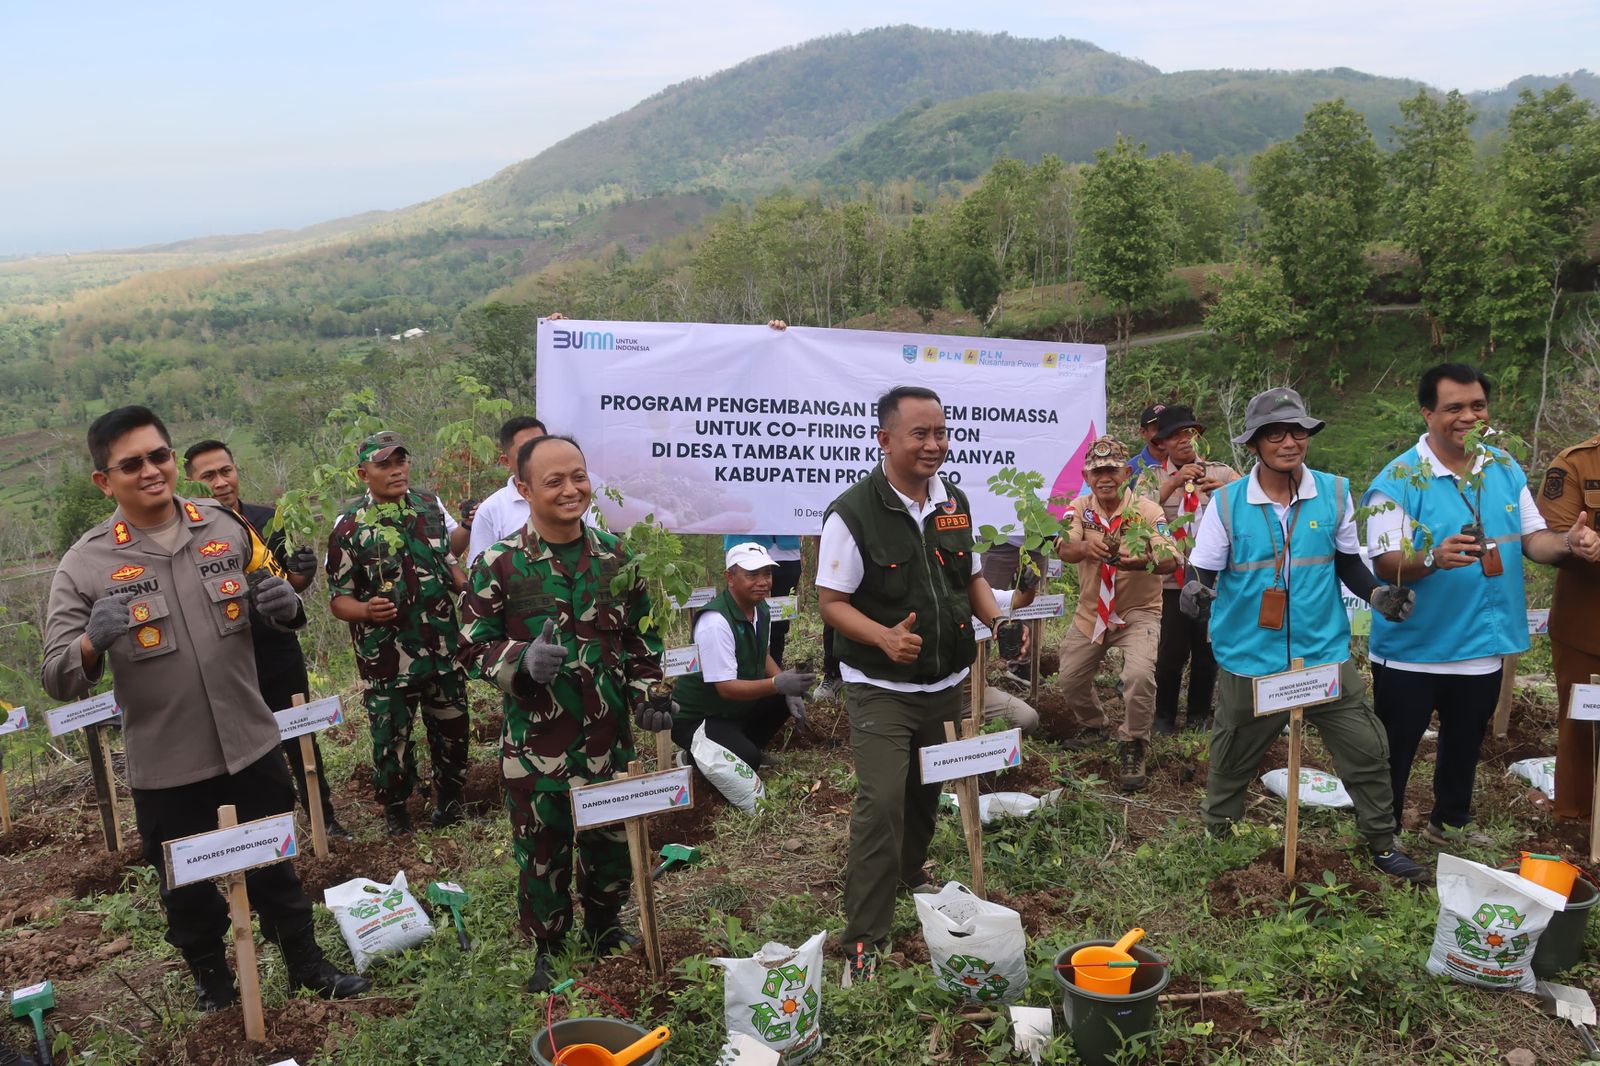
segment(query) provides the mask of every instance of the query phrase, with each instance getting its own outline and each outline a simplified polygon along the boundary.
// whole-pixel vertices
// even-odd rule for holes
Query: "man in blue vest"
[[[1471,819],[1474,779],[1484,733],[1499,701],[1503,656],[1528,650],[1523,559],[1556,566],[1586,547],[1595,532],[1582,523],[1563,533],[1549,530],[1527,486],[1526,475],[1507,452],[1481,442],[1493,384],[1477,367],[1447,362],[1425,371],[1418,384],[1418,403],[1428,431],[1412,447],[1391,461],[1373,482],[1362,502],[1374,511],[1368,522],[1368,544],[1378,576],[1415,589],[1416,615],[1403,627],[1375,615],[1370,640],[1375,711],[1387,730],[1396,823],[1400,824],[1408,780],[1418,746],[1435,710],[1440,718],[1433,784],[1434,804],[1422,833],[1429,841],[1443,846],[1462,836]]]
[[[846,923],[842,941],[851,955],[851,981],[870,979],[893,922],[897,883],[916,890],[931,880],[923,865],[934,829],[940,787],[921,783],[916,749],[945,741],[944,725],[962,715],[965,680],[976,654],[972,617],[994,626],[1003,607],[981,574],[981,559],[975,551],[970,507],[962,491],[937,473],[950,451],[944,409],[937,394],[925,388],[900,385],[878,399],[876,440],[884,460],[834,500],[825,513],[819,556],[819,599],[822,616],[836,631],[858,788],[852,812],[844,902]]]
[[[1249,475],[1217,490],[1200,524],[1179,608],[1193,618],[1211,617],[1210,635],[1220,670],[1208,782],[1202,812],[1209,831],[1220,835],[1243,815],[1246,793],[1268,748],[1281,733],[1287,712],[1256,717],[1252,679],[1289,670],[1298,658],[1307,667],[1340,662],[1341,697],[1334,702],[1306,708],[1304,720],[1315,725],[1354,804],[1357,824],[1380,871],[1416,883],[1430,882],[1431,875],[1392,845],[1396,830],[1384,732],[1367,701],[1362,677],[1349,660],[1350,629],[1340,590],[1341,582],[1390,621],[1403,621],[1411,610],[1413,593],[1378,583],[1361,559],[1348,480],[1305,466],[1308,440],[1326,424],[1311,417],[1297,392],[1279,387],[1254,396],[1247,407],[1244,432],[1233,441],[1247,445],[1259,460]]]
[[[756,771],[773,761],[763,750],[790,717],[805,721],[804,695],[816,680],[814,673],[780,669],[771,650],[774,627],[766,600],[771,593],[777,565],[764,546],[754,541],[731,545],[725,554],[726,586],[698,615],[692,632],[700,660],[701,672],[681,677],[674,690],[673,739],[688,752],[696,732],[704,723],[707,738],[732,752]]]

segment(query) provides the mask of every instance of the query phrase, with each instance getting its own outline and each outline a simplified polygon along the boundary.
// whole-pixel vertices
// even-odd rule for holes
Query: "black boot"
[[[330,812],[325,821],[325,832],[328,837],[348,841],[354,840],[354,835],[345,827]]]
[[[554,958],[562,949],[564,942],[560,940],[552,941],[536,940],[536,954],[534,971],[524,986],[529,993],[541,994],[548,992],[555,983]]]
[[[226,1009],[238,1000],[238,993],[223,949],[219,947],[213,951],[185,958],[196,984],[196,1007],[204,1014]]]
[[[441,790],[439,800],[431,818],[432,828],[442,829],[461,824],[464,819],[464,809],[460,791],[455,791],[447,793]]]
[[[607,912],[591,913],[586,910],[583,933],[585,942],[591,946],[596,957],[603,958],[619,950],[628,951],[642,943],[639,938],[623,929],[620,922],[620,909]]]
[[[0,1037],[0,1066],[38,1066],[38,1060],[17,1050],[2,1037]]]
[[[313,927],[308,922],[303,928],[290,933],[279,933],[277,941],[284,958],[291,990],[306,989],[325,999],[342,999],[362,994],[370,988],[369,982],[359,975],[343,973],[327,960],[315,939]]]
[[[388,834],[392,836],[399,836],[411,834],[414,830],[411,818],[403,801],[385,805],[385,815]]]

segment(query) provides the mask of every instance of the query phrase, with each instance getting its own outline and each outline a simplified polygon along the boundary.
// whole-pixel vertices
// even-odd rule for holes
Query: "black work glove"
[[[289,555],[285,561],[285,569],[295,575],[305,577],[314,576],[319,566],[319,562],[315,553],[311,548],[302,546]]]
[[[1410,615],[1414,607],[1415,594],[1413,589],[1388,585],[1384,585],[1373,591],[1370,601],[1371,608],[1389,621],[1397,623],[1405,621]]]
[[[674,701],[670,702],[670,710],[656,710],[648,699],[640,699],[635,705],[633,719],[636,726],[642,730],[657,732],[671,729],[674,714],[679,711],[679,705]]]

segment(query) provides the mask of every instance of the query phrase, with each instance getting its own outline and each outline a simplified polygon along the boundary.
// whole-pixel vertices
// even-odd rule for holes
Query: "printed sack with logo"
[[[913,897],[938,984],[974,1002],[993,1003],[1012,1001],[1024,994],[1027,984],[1026,938],[1017,911],[980,899],[962,884],[951,881],[935,894],[918,894]]]
[[[393,882],[386,884],[370,879],[354,879],[324,890],[324,903],[334,914],[342,935],[350,949],[358,972],[363,974],[376,957],[405,950],[427,939],[433,932],[433,925],[409,892],[405,875],[402,871],[397,873]]]
[[[1538,940],[1554,912],[1566,909],[1565,898],[1512,872],[1498,870],[1448,854],[1439,855],[1436,878],[1441,907],[1426,970],[1469,985],[1534,993],[1537,981],[1531,964]]]
[[[1527,780],[1531,786],[1539,789],[1549,799],[1554,800],[1556,763],[1555,757],[1537,757],[1521,760],[1508,766],[1507,772]]]
[[[1299,802],[1303,805],[1347,809],[1353,807],[1353,802],[1338,777],[1312,768],[1302,767],[1299,772]],[[1287,797],[1288,768],[1280,768],[1264,774],[1261,779],[1263,786],[1273,794],[1283,798]]]
[[[732,804],[747,813],[754,813],[758,802],[765,794],[764,785],[756,771],[731,751],[707,737],[703,721],[692,738],[691,755],[695,763],[710,783]]]
[[[781,1055],[783,1064],[798,1063],[813,1056],[823,1045],[820,1017],[824,932],[818,932],[797,949],[769,941],[752,958],[717,958],[709,961],[725,969],[725,1025],[730,1038],[742,1034],[758,1041],[766,1048]]]

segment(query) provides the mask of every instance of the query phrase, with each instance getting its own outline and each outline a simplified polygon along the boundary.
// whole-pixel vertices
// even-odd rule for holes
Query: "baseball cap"
[[[1155,439],[1163,439],[1184,428],[1193,428],[1202,433],[1205,427],[1197,421],[1191,408],[1184,405],[1173,405],[1164,408],[1157,417],[1154,433]]]
[[[1091,444],[1086,454],[1084,462],[1084,471],[1091,471],[1107,467],[1117,467],[1125,465],[1128,461],[1128,452],[1126,446],[1111,436],[1101,436]]]
[[[763,569],[776,567],[776,563],[771,557],[766,548],[755,542],[746,542],[735,545],[727,550],[725,557],[725,569],[732,569],[736,567],[748,571],[758,571]]]
[[[365,439],[359,447],[357,459],[358,463],[370,461],[380,462],[388,458],[396,451],[408,451],[404,442],[397,432],[384,430],[374,434]]]
[[[1141,414],[1138,421],[1138,425],[1142,428],[1148,426],[1157,421],[1162,411],[1166,409],[1166,405],[1160,403],[1156,403],[1146,407]]]

